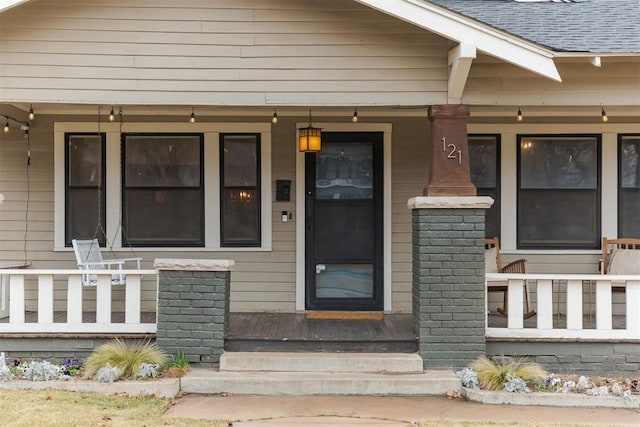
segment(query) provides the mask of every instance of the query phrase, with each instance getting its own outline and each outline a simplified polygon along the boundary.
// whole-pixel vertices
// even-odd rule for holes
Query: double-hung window
[[[600,165],[601,139],[600,135],[562,135],[558,136],[538,135],[518,135],[518,213],[517,242],[518,248],[571,249],[596,249],[600,247],[601,226],[600,221]]]
[[[476,186],[478,196],[489,196],[493,198],[494,203],[490,209],[486,210],[485,217],[485,234],[486,238],[500,237],[500,200],[499,181],[500,135],[468,135],[468,142],[471,182]]]
[[[137,246],[200,247],[204,246],[204,233],[203,134],[122,134],[122,168],[123,172],[122,195],[122,238],[123,246]]]
[[[618,180],[619,185],[618,192],[618,237],[640,238],[640,134],[635,135],[620,135],[618,142],[619,175]]]
[[[220,134],[221,180],[221,246],[260,246],[261,240],[261,233],[260,162],[260,134]]]
[[[90,239],[97,238],[101,245],[105,245],[104,227],[106,218],[105,211],[105,133],[66,133],[64,150],[65,174],[65,246],[71,246],[71,239]]]

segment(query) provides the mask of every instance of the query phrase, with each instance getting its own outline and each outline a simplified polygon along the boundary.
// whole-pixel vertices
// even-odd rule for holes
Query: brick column
[[[158,300],[156,344],[171,356],[180,350],[188,356],[190,362],[207,366],[218,366],[223,351],[224,339],[229,327],[229,310],[230,272],[234,265],[232,260],[164,259],[155,259],[154,268],[158,269]]]
[[[408,207],[413,210],[413,305],[414,327],[419,340],[419,352],[424,362],[425,369],[438,368],[464,367],[480,355],[485,354],[486,347],[485,332],[485,279],[484,248],[485,210],[493,204],[491,197],[416,197],[409,200]]]

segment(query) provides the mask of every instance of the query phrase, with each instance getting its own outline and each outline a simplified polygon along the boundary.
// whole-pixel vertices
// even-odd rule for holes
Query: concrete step
[[[264,352],[226,352],[221,356],[220,365],[220,371],[232,371],[281,372],[340,372],[363,373],[391,373],[398,374],[421,373],[423,369],[423,360],[418,354],[400,353],[286,353]]]
[[[416,374],[352,373],[308,372],[258,372],[218,371],[210,369],[193,369],[181,379],[181,387],[184,392],[195,394],[216,394],[220,393],[266,395],[441,395],[450,390],[461,390],[460,379],[451,371],[427,371]]]

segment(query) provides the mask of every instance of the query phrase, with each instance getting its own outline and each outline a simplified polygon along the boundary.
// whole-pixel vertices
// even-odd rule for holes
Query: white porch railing
[[[0,321],[0,333],[37,333],[41,334],[56,333],[101,333],[105,334],[156,333],[157,323],[141,323],[141,276],[146,275],[157,276],[157,270],[123,270],[126,277],[126,285],[112,285],[111,278],[113,271],[101,270],[82,271],[78,270],[41,270],[7,269],[0,272],[3,277],[2,286],[7,288],[0,290],[0,295],[3,299],[0,306],[8,307],[8,320]],[[82,274],[91,274],[97,277],[95,288],[96,299],[95,310],[83,306],[83,292],[91,287],[82,286]],[[56,290],[60,290],[61,282],[66,294],[66,309],[60,310],[66,312],[66,322],[54,322],[54,277]],[[124,290],[124,323],[112,323],[112,294],[115,289]],[[28,322],[26,316],[28,303],[34,305],[33,298],[37,299],[37,322]],[[83,322],[83,313],[90,312],[91,317],[95,317],[95,322],[87,323]],[[36,289],[32,291],[33,285],[26,285],[31,281],[35,282]]]
[[[507,327],[487,327],[487,337],[506,339],[585,339],[598,340],[640,340],[640,276],[636,275],[621,276],[617,275],[517,274],[486,274],[487,285],[493,282],[508,283]],[[624,315],[625,327],[613,329],[614,316],[612,300],[612,287],[624,287],[624,302],[621,306],[620,319]],[[526,279],[531,292],[535,291],[535,297],[531,296],[533,306],[536,310],[536,315],[529,320],[533,325],[525,324],[524,315],[524,283]],[[566,319],[566,327],[560,328],[554,325],[553,317],[558,314],[559,310]],[[584,317],[591,315],[595,316],[594,328],[584,329]],[[594,296],[584,292],[583,283],[595,283]],[[594,304],[585,305],[583,297],[593,298]]]

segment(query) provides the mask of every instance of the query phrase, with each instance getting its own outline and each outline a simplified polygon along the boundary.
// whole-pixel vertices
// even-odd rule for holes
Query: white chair
[[[117,270],[122,271],[126,262],[135,262],[137,265],[137,269],[140,269],[140,262],[143,258],[137,258],[115,259],[104,260],[102,256],[101,249],[97,239],[89,240],[83,240],[73,239],[72,242],[78,266],[82,270]],[[96,275],[83,274],[82,279],[84,286],[95,285],[97,281]],[[121,272],[112,275],[112,284],[125,284],[125,275]]]

